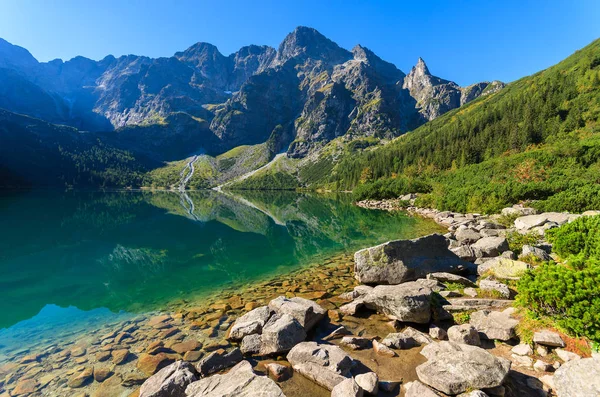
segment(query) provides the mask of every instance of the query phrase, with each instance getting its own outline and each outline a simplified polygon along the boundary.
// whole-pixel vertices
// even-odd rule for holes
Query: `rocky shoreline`
[[[536,330],[530,341],[520,338],[521,313],[514,308],[514,280],[532,265],[529,259],[549,260],[552,248],[543,240],[544,231],[571,221],[580,215],[550,213],[537,215],[533,209],[517,206],[505,209],[502,215],[461,214],[410,207],[409,212],[431,218],[449,230],[444,236],[435,234],[412,240],[393,241],[358,251],[353,258],[342,254],[315,267],[305,268],[241,290],[226,290],[199,305],[182,302],[170,308],[170,312],[138,317],[102,328],[71,344],[47,346],[42,352],[18,351],[10,362],[0,365],[0,397],[17,396],[139,396],[143,397],[252,396],[410,396],[585,396],[600,393],[600,359],[590,357],[585,341],[573,339],[551,328]],[[506,237],[511,233],[539,234],[538,243],[522,247],[521,256],[511,251]],[[359,203],[370,208],[389,209],[407,201]]]

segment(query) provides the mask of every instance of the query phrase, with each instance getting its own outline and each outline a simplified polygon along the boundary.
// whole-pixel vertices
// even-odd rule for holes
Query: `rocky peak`
[[[219,52],[216,46],[209,43],[202,42],[198,42],[182,52],[177,52],[174,56],[180,61],[190,66],[200,73],[201,77],[212,82],[215,86],[226,87],[228,79],[228,74],[230,67],[230,60]]]
[[[5,40],[0,38],[0,67],[2,67],[17,70],[23,72],[29,72],[38,65],[38,62],[29,51],[22,47],[12,44]]]
[[[375,73],[389,82],[395,82],[404,78],[404,73],[397,68],[394,64],[385,61],[379,57],[373,52],[367,48],[362,46],[359,44],[352,49],[352,53],[355,61],[363,62],[370,66]]]
[[[351,53],[340,47],[335,43],[324,36],[314,28],[300,26],[290,33],[286,37],[280,45],[275,59],[273,62],[273,66],[281,65],[292,58],[296,58],[300,61],[304,61],[308,58],[315,60],[321,60],[330,64],[341,63],[351,58]]]
[[[414,69],[414,73],[422,76],[427,75],[431,75],[431,74],[424,60],[420,57],[419,56],[417,63],[410,72],[412,73]]]

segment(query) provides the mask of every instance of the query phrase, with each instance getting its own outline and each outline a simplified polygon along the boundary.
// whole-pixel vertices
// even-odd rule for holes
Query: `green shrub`
[[[396,178],[389,178],[376,180],[375,182],[369,182],[358,185],[354,190],[353,193],[356,200],[373,199],[392,199],[408,193],[427,193],[431,191],[431,185],[423,180],[405,177],[398,177]]]
[[[581,217],[570,223],[556,229],[552,229],[547,232],[547,237],[549,242],[553,243],[553,250],[563,258],[574,256],[585,258],[600,258],[600,216],[594,216],[592,217]]]
[[[540,235],[534,232],[526,234],[522,234],[518,232],[512,232],[505,235],[509,246],[509,249],[517,254],[520,254],[524,245],[536,245],[540,240]]]

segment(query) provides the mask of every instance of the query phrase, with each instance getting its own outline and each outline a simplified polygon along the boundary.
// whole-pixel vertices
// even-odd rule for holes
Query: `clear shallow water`
[[[432,222],[400,214],[362,209],[352,205],[347,196],[329,197],[308,194],[251,192],[226,194],[210,191],[189,192],[185,194],[170,192],[69,192],[36,191],[0,194],[0,356],[3,349],[14,350],[27,342],[67,337],[86,327],[90,328],[134,314],[159,310],[175,300],[198,298],[216,289],[266,278],[275,273],[285,272],[341,252],[350,252],[368,245],[399,238],[411,238],[439,230]]]

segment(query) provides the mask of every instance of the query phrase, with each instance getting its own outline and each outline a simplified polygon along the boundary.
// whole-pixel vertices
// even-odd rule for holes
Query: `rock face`
[[[257,375],[253,372],[251,364],[247,361],[242,361],[234,367],[228,373],[221,375],[214,375],[210,377],[202,379],[187,386],[185,392],[185,396],[190,397],[219,397],[242,396],[286,397],[277,384],[267,377]]]
[[[185,388],[191,383],[197,380],[195,370],[191,364],[181,361],[177,361],[161,370],[146,380],[142,385],[140,389],[140,397],[185,397]]]
[[[568,362],[561,366],[556,372],[553,379],[557,394],[560,397],[600,396],[600,359],[596,358],[585,358],[587,359],[576,360]]]
[[[486,339],[495,340],[507,341],[515,337],[515,327],[519,324],[518,320],[510,318],[507,314],[500,312],[483,310],[471,314],[470,319],[470,324],[476,328],[480,335]]]
[[[287,355],[287,360],[291,363],[294,370],[318,384],[330,390],[347,378],[354,363],[351,357],[338,347],[330,345],[321,345],[314,342],[304,342],[295,346]]]
[[[439,342],[426,345],[421,352],[429,361],[418,366],[416,370],[420,381],[444,393],[452,395],[458,394],[474,388],[479,389],[494,388],[502,384],[511,367],[510,361],[503,358],[499,358],[479,347],[449,342]]]
[[[364,297],[358,298],[352,303],[357,307],[364,306],[368,308],[382,313],[393,319],[404,322],[410,322],[423,324],[428,323],[431,317],[431,298],[432,290],[417,282],[409,282],[390,286],[386,285],[380,285],[374,288],[368,293]]]
[[[361,250],[355,253],[355,276],[359,282],[369,284],[398,284],[426,277],[428,273],[443,272],[467,272],[473,270],[473,265],[461,259],[448,249],[446,239],[442,235],[434,234],[420,238],[411,240],[397,240]]]

